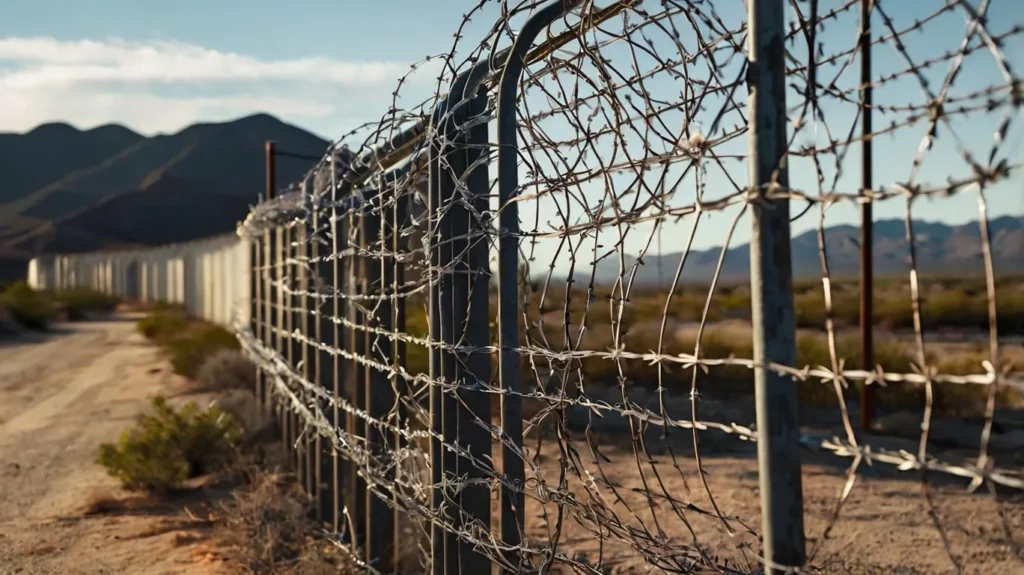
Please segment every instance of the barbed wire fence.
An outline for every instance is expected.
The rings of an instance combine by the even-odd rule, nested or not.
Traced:
[[[935,528],[944,531],[929,490],[930,475],[964,477],[996,499],[1003,535],[1012,548],[1014,523],[998,490],[1024,490],[1024,472],[998,465],[990,447],[998,407],[1024,391],[1024,376],[1008,359],[997,321],[997,275],[987,212],[991,196],[1019,197],[1021,83],[1003,49],[1024,33],[1020,22],[992,22],[987,13],[997,2],[918,4],[871,1],[624,1],[482,2],[464,18],[451,54],[426,59],[441,70],[435,97],[408,111],[393,104],[383,118],[341,138],[295,190],[259,204],[239,229],[253,244],[253,323],[239,328],[244,347],[259,369],[259,401],[279,414],[285,446],[293,447],[299,479],[317,501],[317,514],[354,563],[367,572],[485,573],[653,571],[743,573],[816,572],[822,544],[837,524],[866,465],[919,473]],[[826,210],[838,206],[863,207],[904,202],[913,356],[895,369],[871,360],[872,343],[848,366],[834,309],[840,283],[830,271]],[[913,208],[928,198],[976,197],[989,341],[985,358],[952,374],[927,350]],[[796,318],[790,224],[816,215],[822,354],[807,364]],[[878,401],[909,388],[922,411],[917,449],[891,448],[855,424],[855,391],[882,387]],[[947,458],[929,442],[939,394],[982,397],[984,422],[975,456]],[[817,452],[850,462],[831,511],[806,538],[801,462]],[[708,464],[744,442],[757,444],[760,515],[740,514],[735,488],[718,494]],[[902,178],[887,186],[871,185],[872,142],[923,133]],[[751,327],[723,336],[716,315],[744,291]],[[502,14],[487,36],[464,57],[463,29],[491,9]],[[953,18],[967,25],[960,36],[928,36],[931,52],[908,41]],[[750,215],[749,261],[730,260],[729,248]],[[839,433],[811,433],[814,404],[826,406]],[[852,70],[860,55],[884,52],[882,73]],[[929,169],[947,181],[928,185],[921,172],[933,153],[943,158]],[[979,86],[967,67],[991,66],[991,85]],[[718,252],[697,252],[704,230],[723,246]],[[989,143],[975,133],[996,115]],[[866,178],[847,174],[859,154]],[[873,130],[871,116],[891,123]],[[750,274],[747,289],[734,280]]]

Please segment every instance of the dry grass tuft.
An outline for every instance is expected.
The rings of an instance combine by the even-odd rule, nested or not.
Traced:
[[[250,390],[234,389],[229,389],[216,394],[212,403],[218,410],[231,416],[235,421],[239,423],[245,435],[244,439],[247,444],[254,446],[264,440],[268,440],[277,437],[277,429],[275,419],[258,405],[255,395]]]
[[[232,499],[222,505],[222,520],[217,533],[219,540],[226,546],[229,559],[249,574],[283,574],[334,573],[345,572],[344,558],[330,543],[316,538],[317,526],[311,515],[311,501],[289,475],[264,470],[265,465],[255,464],[243,469],[248,477],[248,485],[234,492]]]
[[[243,390],[252,391],[255,387],[255,378],[256,370],[254,365],[242,352],[232,349],[222,349],[205,359],[198,371],[197,378],[200,390],[214,392],[230,390]]]

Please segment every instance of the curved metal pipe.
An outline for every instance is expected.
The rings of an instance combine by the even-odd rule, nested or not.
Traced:
[[[478,175],[454,173],[469,168],[466,145],[486,145],[486,134],[482,140],[463,130],[472,113],[481,114],[479,93],[483,80],[491,74],[490,59],[483,59],[453,80],[447,95],[435,107],[429,118],[428,140],[430,189],[428,201],[429,224],[426,245],[433,269],[444,269],[456,264],[452,259],[459,250],[453,247],[452,227],[470,226],[468,214],[457,208],[444,215],[441,207],[450,202],[458,179],[466,175],[470,193],[486,195],[486,174],[481,188]],[[430,338],[450,344],[463,337],[487,344],[486,311],[470,304],[466,285],[458,285],[452,273],[431,277],[430,303]],[[460,442],[469,450],[474,442],[486,444],[489,456],[490,436],[481,428],[477,434],[458,435],[459,424],[466,416],[463,410],[478,408],[481,399],[486,402],[488,413],[477,413],[489,421],[489,397],[482,394],[460,406],[455,399],[443,393],[441,386],[435,385],[430,390],[431,425],[433,432],[446,441],[460,437]],[[473,551],[468,544],[435,523],[431,530],[432,547],[431,572],[437,574],[489,571],[490,563],[485,555]],[[435,486],[442,485],[446,474],[458,474],[458,458],[454,451],[446,450],[435,438],[431,443],[432,480]],[[450,358],[435,348],[430,355],[430,379],[459,379],[458,359]],[[465,492],[458,505],[466,504],[463,510],[476,520],[488,525],[490,521],[489,497],[487,493],[473,495]],[[435,487],[432,496],[432,506],[439,514],[452,494],[445,494],[443,488]],[[482,311],[484,315],[471,319],[466,314],[468,307]],[[461,324],[467,331],[458,337],[454,333],[454,324]],[[484,319],[483,331],[472,329]],[[486,255],[480,261],[486,263]]]
[[[498,63],[509,61],[515,46],[492,52],[490,57],[479,62],[456,79],[441,105],[436,108],[430,117],[423,118],[407,128],[397,133],[390,139],[364,151],[350,165],[349,173],[344,176],[342,183],[354,188],[369,177],[371,171],[390,168],[412,153],[443,108],[443,115],[456,109],[467,100],[465,94],[475,94],[477,87],[482,84],[491,84],[499,75]],[[527,65],[537,62],[580,35],[578,31],[567,31],[529,52],[525,58]],[[588,20],[582,24],[583,30],[591,29],[615,16],[630,6],[637,4],[641,0],[624,0],[590,14]],[[532,36],[529,44],[524,45],[517,60],[524,61],[523,54],[542,29],[569,10],[580,4],[581,0],[566,0],[561,12],[539,28]],[[448,104],[449,97],[462,91],[462,97],[453,105]],[[538,11],[530,20],[537,18],[557,2]],[[530,25],[528,21],[523,30]]]
[[[503,392],[501,396],[501,421],[504,440],[502,444],[501,525],[501,541],[506,550],[520,547],[525,511],[525,468],[520,454],[523,444],[523,421],[519,357],[515,350],[518,346],[518,288],[519,224],[517,204],[510,201],[516,193],[518,185],[518,151],[516,106],[521,78],[529,49],[540,32],[581,2],[577,0],[557,0],[540,9],[526,21],[514,42],[500,78],[497,101],[499,223],[498,256],[499,379]],[[511,553],[505,559],[514,566],[515,555]],[[506,568],[506,574],[519,571]]]

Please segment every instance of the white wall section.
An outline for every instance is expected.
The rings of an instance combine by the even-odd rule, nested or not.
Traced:
[[[42,256],[32,259],[28,264],[27,282],[34,289],[63,290],[85,288],[144,302],[162,302],[183,304],[188,312],[200,318],[229,327],[235,322],[248,322],[250,310],[250,243],[233,233],[189,242],[145,249]]]

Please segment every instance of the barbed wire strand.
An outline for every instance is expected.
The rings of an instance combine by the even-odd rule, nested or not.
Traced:
[[[1021,22],[993,22],[991,1],[950,0],[933,8],[913,6],[912,23],[890,12],[891,0],[873,2],[871,10],[884,27],[867,45],[896,55],[870,83],[877,100],[868,108],[859,99],[864,86],[849,73],[862,47],[854,0],[834,3],[788,1],[792,19],[785,35],[790,128],[786,160],[794,183],[760,188],[745,182],[747,120],[743,91],[748,85],[746,22],[732,3],[703,1],[621,2],[602,9],[586,1],[552,26],[519,84],[519,188],[513,199],[531,223],[520,231],[520,342],[512,350],[531,385],[516,392],[469,368],[467,358],[498,354],[495,329],[489,345],[435,340],[424,326],[429,290],[466,270],[433,263],[430,250],[448,249],[456,262],[482,243],[492,255],[497,248],[498,195],[492,179],[482,209],[468,175],[496,157],[491,143],[473,166],[455,168],[446,154],[463,146],[461,136],[498,115],[492,96],[479,116],[457,121],[465,107],[439,107],[454,79],[482,61],[491,68],[482,88],[493,96],[503,53],[523,19],[542,3],[481,0],[462,18],[451,52],[427,57],[399,79],[383,117],[342,136],[293,191],[254,207],[238,232],[254,242],[280,228],[302,233],[294,247],[318,243],[321,255],[308,258],[301,249],[255,268],[275,310],[284,302],[307,297],[309,321],[323,321],[372,342],[367,349],[323,343],[310,334],[265,323],[259,340],[248,326],[239,326],[239,339],[282,403],[303,425],[297,442],[318,436],[354,465],[371,492],[404,514],[421,540],[439,528],[506,570],[599,573],[631,561],[671,573],[815,572],[827,540],[841,520],[866,464],[917,473],[930,520],[955,570],[965,568],[947,535],[931,475],[966,479],[972,492],[985,485],[1006,541],[1013,544],[1013,523],[996,487],[1024,490],[1024,471],[997,466],[993,443],[998,403],[1008,394],[1024,394],[1024,376],[1007,356],[999,321],[999,287],[990,221],[990,200],[1019,185],[1020,166],[1007,136],[1018,128],[1024,88],[1003,48],[1024,36]],[[753,369],[763,368],[790,378],[811,398],[824,388],[838,416],[833,430],[801,432],[802,447],[850,462],[804,566],[762,564],[757,521],[734,511],[738,501],[718,495],[708,465],[719,454],[713,436],[757,443],[759,429],[715,410],[749,404]],[[749,207],[779,200],[802,205],[793,222],[818,211],[812,227],[820,272],[822,323],[810,337],[824,346],[823,356],[805,365],[756,364],[738,342],[721,355],[724,327],[715,321],[723,298],[737,293],[733,245]],[[902,200],[913,357],[896,367],[850,368],[842,355],[835,231],[827,227],[830,208]],[[926,288],[914,208],[923,199],[958,198],[977,193],[979,257],[985,284],[986,351],[971,369],[946,374],[925,337]],[[291,341],[384,377],[397,395],[393,409],[382,417],[321,387],[266,343],[273,337]],[[872,445],[879,437],[854,428],[846,394],[852,385],[920,390],[923,410],[916,450]],[[865,191],[851,185],[845,169],[852,147],[865,139],[910,139],[924,131],[905,180]],[[492,462],[431,428],[430,392],[453,399],[504,453],[523,459],[527,481],[512,486]],[[460,509],[459,494],[476,485],[493,492],[499,486],[527,496],[526,525],[519,547],[509,548],[498,533]],[[932,436],[942,392],[978,393],[982,423],[976,458],[935,449]],[[470,390],[496,399],[518,396],[528,408],[523,427],[532,442],[520,444],[498,424],[475,414],[462,396]],[[381,285],[336,285],[316,272],[322,266],[354,267],[360,262],[382,269]],[[380,450],[327,416],[330,411],[399,439],[392,450]],[[406,110],[399,104],[415,73],[438,69],[433,96]],[[431,441],[469,466],[435,484],[431,477]],[[329,536],[365,572],[381,572],[352,546],[351,509],[348,524]],[[458,380],[432,376],[423,359],[439,352],[460,362]],[[967,61],[993,62],[990,85],[960,87]],[[431,181],[439,171],[455,183],[453,195],[427,210]],[[1001,112],[991,145],[967,134],[966,123],[983,123],[990,112]],[[443,237],[437,223],[459,210],[469,214],[470,229]],[[472,20],[499,14],[486,36],[474,45],[466,38]],[[857,131],[864,113],[890,116],[890,122],[867,135]],[[697,252],[701,233],[717,218],[716,252]],[[381,233],[359,242],[357,225],[370,217],[382,220]],[[378,321],[401,305],[410,326]],[[947,39],[949,20],[961,16],[966,32]],[[941,144],[950,146],[963,165],[935,157]],[[320,279],[304,289],[287,268]],[[930,50],[910,46],[911,36],[927,34]],[[694,330],[681,328],[684,304],[694,319]],[[426,569],[430,547],[418,543],[420,566]],[[942,162],[927,173],[946,182],[925,182],[928,160]],[[406,357],[387,356],[402,344]],[[653,258],[657,280],[645,272]],[[399,149],[387,146],[412,133]],[[900,161],[898,142],[888,162]],[[695,301],[698,282],[708,290]]]

